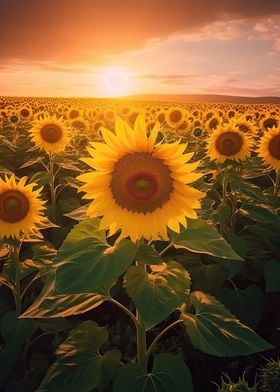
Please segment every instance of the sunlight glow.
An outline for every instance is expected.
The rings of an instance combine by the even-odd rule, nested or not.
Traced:
[[[115,68],[104,68],[100,73],[100,78],[98,82],[98,89],[103,97],[115,97],[128,95],[133,93],[133,81],[131,72],[125,69]]]

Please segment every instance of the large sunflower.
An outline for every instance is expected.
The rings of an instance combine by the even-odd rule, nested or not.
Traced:
[[[45,115],[44,118],[40,118],[33,122],[33,127],[29,131],[32,140],[38,148],[42,149],[49,153],[59,153],[63,151],[68,143],[70,138],[69,131],[67,127],[67,123],[61,118],[57,118],[56,116]]]
[[[217,163],[222,163],[227,160],[241,161],[247,158],[250,153],[253,142],[251,138],[246,134],[230,124],[226,124],[226,125],[218,127],[211,135],[208,140],[208,146],[207,153],[211,160],[216,160]]]
[[[102,216],[100,228],[104,229],[109,228],[109,236],[121,229],[121,234],[119,238],[130,237],[133,242],[142,237],[148,240],[167,239],[167,227],[178,233],[181,225],[186,226],[186,217],[193,218],[197,217],[194,209],[201,208],[198,199],[202,197],[203,193],[187,185],[201,177],[200,173],[190,173],[198,167],[199,162],[186,164],[191,158],[193,153],[184,153],[185,146],[178,142],[170,144],[155,144],[160,126],[158,122],[147,137],[144,116],[138,116],[133,131],[121,118],[116,118],[116,134],[103,128],[102,135],[106,143],[91,142],[92,148],[87,148],[92,158],[86,158],[82,160],[95,170],[81,175],[77,178],[85,183],[79,190],[86,192],[85,198],[93,200],[88,209],[88,215],[92,217]]]
[[[5,176],[5,180],[0,179],[0,238],[9,237],[20,238],[21,234],[26,234],[34,232],[36,229],[36,225],[42,223],[45,218],[42,215],[44,201],[40,200],[40,193],[42,189],[33,190],[35,183],[33,183],[26,185],[27,177],[21,178],[17,184],[13,174],[11,177]]]
[[[258,153],[264,162],[266,164],[270,166],[276,170],[280,170],[280,127],[272,127],[270,130],[265,132],[261,139],[259,143]]]

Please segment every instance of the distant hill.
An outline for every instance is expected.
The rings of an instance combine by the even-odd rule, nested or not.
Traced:
[[[140,101],[147,101],[170,102],[178,102],[185,103],[196,102],[219,103],[225,102],[232,103],[273,103],[280,104],[280,97],[273,96],[269,97],[264,96],[258,97],[231,96],[230,95],[198,94],[139,94],[137,95],[133,95],[122,97],[120,99]]]

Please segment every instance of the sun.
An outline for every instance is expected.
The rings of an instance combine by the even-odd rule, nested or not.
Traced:
[[[132,93],[133,83],[132,76],[131,72],[125,69],[119,68],[115,68],[109,67],[111,68],[105,68],[101,70],[100,75],[99,84],[100,96],[105,97],[116,97],[128,95]]]

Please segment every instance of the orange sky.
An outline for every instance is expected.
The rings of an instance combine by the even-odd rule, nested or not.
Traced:
[[[142,93],[210,93],[254,96],[263,95],[280,95],[280,0],[226,0],[197,1],[179,0],[144,0],[140,2],[105,0],[50,0],[46,1],[30,0],[0,0],[0,95],[48,96],[111,96]]]

